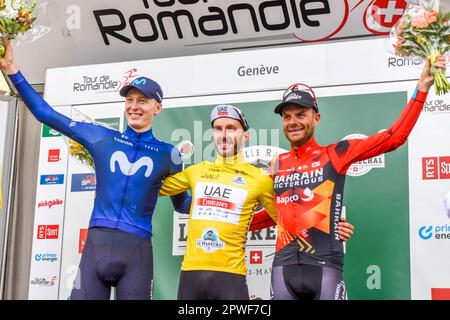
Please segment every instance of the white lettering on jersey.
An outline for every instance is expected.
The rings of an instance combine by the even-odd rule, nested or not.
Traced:
[[[201,220],[211,220],[235,224],[239,224],[239,219],[248,194],[247,190],[224,184],[200,182],[196,184],[194,198],[194,207],[192,213],[192,219]]]
[[[110,165],[111,173],[115,173],[116,169],[116,163],[118,163],[121,171],[124,175],[129,176],[135,175],[137,171],[143,167],[147,167],[145,173],[146,178],[150,177],[153,169],[153,162],[151,158],[147,157],[142,157],[134,163],[130,163],[125,153],[121,151],[117,151],[111,156]]]

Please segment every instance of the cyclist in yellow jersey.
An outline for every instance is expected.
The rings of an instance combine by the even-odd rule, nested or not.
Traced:
[[[201,162],[165,179],[159,195],[172,195],[192,189],[192,200],[189,223],[186,252],[182,264],[178,296],[179,300],[234,299],[249,300],[246,278],[245,249],[246,237],[255,209],[261,203],[274,221],[276,221],[273,193],[273,180],[259,168],[244,162],[241,150],[249,138],[248,123],[240,110],[230,105],[218,105],[211,111],[211,121],[213,128],[213,139],[218,155],[215,162]]]

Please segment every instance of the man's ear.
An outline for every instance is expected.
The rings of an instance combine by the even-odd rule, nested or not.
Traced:
[[[321,118],[321,114],[317,112],[317,113],[314,114],[314,127],[317,127],[319,123]]]
[[[250,134],[249,131],[245,131],[247,132],[244,132],[243,139],[244,145],[248,142],[250,138]]]
[[[162,112],[162,103],[157,103],[156,108],[154,113],[154,117],[155,116]]]

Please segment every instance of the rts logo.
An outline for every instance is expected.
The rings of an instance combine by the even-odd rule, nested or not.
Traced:
[[[374,34],[379,35],[385,35],[389,34],[392,28],[400,19],[408,5],[405,0],[373,0],[366,9],[364,16],[364,25],[366,29]],[[358,5],[362,3],[361,1]]]
[[[39,225],[37,231],[37,239],[58,239],[59,237],[59,225]]]
[[[432,229],[434,228],[432,226],[426,227],[428,226],[422,226],[419,230],[419,235],[422,239],[426,240],[430,239],[433,235]]]
[[[428,157],[422,158],[422,180],[427,180],[450,179],[450,156],[446,156],[444,157]]]

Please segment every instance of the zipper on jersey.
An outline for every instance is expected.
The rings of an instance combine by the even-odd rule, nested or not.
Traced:
[[[125,201],[127,194],[129,184],[129,180],[131,176],[129,174],[131,171],[134,164],[135,164],[138,153],[139,148],[139,144],[138,144],[141,133],[137,133],[137,137],[135,141],[134,140],[135,146],[135,150],[131,161],[131,165],[128,173],[126,179],[125,187],[123,191],[123,197],[121,207],[119,213],[119,217],[118,215],[117,219],[116,229],[120,221],[120,217],[122,216],[122,213],[124,206]]]

